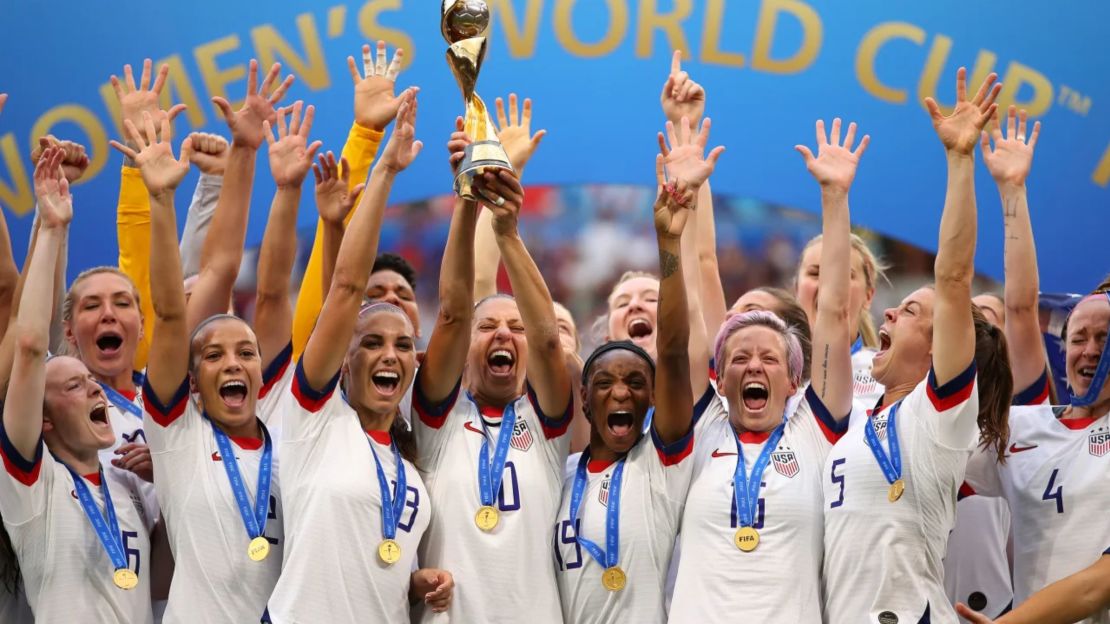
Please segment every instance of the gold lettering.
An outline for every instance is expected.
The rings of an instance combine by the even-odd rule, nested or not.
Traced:
[[[523,26],[518,22],[515,10],[514,3],[510,0],[490,0],[489,6],[492,15],[497,18],[505,34],[510,56],[514,58],[530,58],[534,55],[541,13],[543,5],[543,0],[528,0],[525,9]]]
[[[946,61],[952,46],[952,39],[942,34],[936,34],[927,59],[925,69],[919,81],[917,93],[918,100],[924,108],[924,98],[933,97],[937,102],[944,114],[950,114],[952,107],[942,103],[937,96],[937,87],[941,75],[945,70]],[[997,58],[995,54],[986,49],[979,51],[972,73],[968,80],[968,98],[973,97],[981,84],[993,69]]]
[[[801,72],[812,64],[820,51],[823,38],[823,27],[820,18],[811,6],[799,0],[764,0],[761,6],[757,24],[752,60],[753,69],[780,74],[792,74]],[[771,52],[775,30],[779,14],[784,12],[793,15],[802,27],[803,32],[801,45],[791,57],[784,59],[771,59]]]
[[[1107,187],[1110,183],[1110,146],[1109,144],[1092,176],[1092,181],[1096,184],[1102,187]],[[0,186],[0,192],[4,187]],[[3,194],[0,194],[0,198],[2,198]]]
[[[703,28],[702,44],[700,53],[702,62],[741,68],[745,66],[745,56],[740,53],[724,51],[720,49],[722,31],[724,24],[725,0],[707,0]]]
[[[34,208],[34,200],[28,177],[22,160],[20,156],[16,140],[12,133],[6,133],[0,141],[0,153],[11,175],[12,186],[9,186],[0,178],[0,203],[7,204],[12,211],[18,216],[23,216]]]
[[[692,11],[692,0],[674,0],[674,7],[671,12],[663,14],[658,13],[657,0],[640,0],[636,34],[635,55],[641,58],[650,58],[653,53],[653,39],[654,31],[660,30],[666,38],[668,51],[677,49],[688,53],[690,48],[681,24],[688,18]]]
[[[1012,103],[1027,110],[1029,117],[1038,117],[1044,115],[1051,107],[1054,97],[1054,89],[1052,84],[1044,74],[1016,61],[1011,61],[1008,66],[1003,81],[1003,86],[998,99],[1001,108]],[[1021,102],[1016,101],[1017,94],[1025,83],[1033,88],[1033,97],[1027,101]]]
[[[403,31],[383,27],[378,20],[379,14],[385,11],[398,10],[402,7],[402,0],[368,0],[359,11],[358,17],[359,29],[363,36],[371,41],[382,40],[394,47],[405,49],[404,64],[406,68],[416,59],[416,48],[412,39]]]
[[[554,20],[556,38],[571,54],[583,57],[599,57],[610,53],[617,48],[627,31],[629,19],[627,6],[623,0],[605,0],[609,15],[609,28],[601,40],[595,43],[584,43],[574,33],[572,15],[577,0],[556,0]]]
[[[238,49],[240,44],[239,36],[233,34],[223,38],[215,40],[197,47],[194,52],[198,67],[206,88],[211,97],[225,97],[231,104],[233,109],[238,108],[243,100],[228,98],[226,88],[230,83],[245,78],[247,74],[247,64],[238,64],[223,70],[218,66],[216,57],[224,53]],[[266,70],[261,68],[260,73]]]
[[[76,184],[81,184],[94,178],[104,166],[107,160],[109,149],[106,131],[98,118],[86,107],[76,104],[66,104],[54,107],[38,118],[32,128],[30,138],[31,148],[37,146],[38,138],[50,134],[54,126],[62,122],[71,122],[78,126],[84,133],[87,139],[86,147],[90,162],[85,174]]]
[[[924,30],[912,24],[904,22],[890,22],[877,25],[865,34],[858,49],[855,66],[857,77],[864,90],[881,100],[898,104],[904,104],[909,96],[906,90],[888,86],[880,81],[875,71],[875,60],[880,50],[892,39],[906,39],[919,46],[924,44],[926,35]]]
[[[300,57],[293,48],[277,31],[272,25],[262,25],[251,30],[251,37],[259,58],[260,68],[268,68],[276,61],[283,61],[283,67],[290,70],[297,78],[314,91],[326,89],[330,85],[330,81],[318,31],[312,13],[304,13],[297,16],[296,21],[307,59]]]

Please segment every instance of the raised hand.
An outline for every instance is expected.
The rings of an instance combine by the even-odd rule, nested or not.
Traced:
[[[465,133],[465,122],[462,116],[456,117],[455,129],[446,145],[449,153],[449,164],[453,172],[456,172],[459,164],[465,157],[465,148],[474,141]],[[518,173],[521,170],[517,168]]]
[[[971,155],[982,131],[997,109],[996,99],[1001,90],[1002,84],[997,82],[997,74],[991,73],[985,80],[972,100],[967,100],[966,68],[960,67],[957,73],[957,104],[949,116],[944,117],[937,102],[931,96],[924,100],[938,136],[946,150],[963,155]]]
[[[38,162],[34,174],[34,187],[40,218],[43,228],[66,227],[72,219],[72,197],[69,191],[69,183],[62,171],[62,162],[65,156],[64,148],[50,147],[45,150]]]
[[[317,210],[321,219],[326,223],[342,228],[344,220],[353,208],[358,197],[366,184],[361,184],[349,189],[350,168],[345,157],[337,164],[334,153],[329,151],[318,156],[319,163],[312,166],[316,184],[316,192]]]
[[[404,56],[404,49],[398,48],[394,54],[392,61],[387,65],[386,45],[384,41],[377,41],[377,60],[372,59],[370,45],[364,44],[362,49],[363,73],[358,72],[354,57],[348,57],[348,66],[355,87],[354,102],[355,121],[361,126],[381,132],[398,114],[405,92],[400,95],[395,95],[395,83],[400,72]],[[418,90],[410,87],[406,92]]]
[[[423,143],[415,138],[415,127],[417,108],[417,99],[414,91],[406,91],[402,96],[402,101],[397,116],[397,123],[379,161],[379,165],[395,173],[401,172],[411,164],[423,147]]]
[[[280,73],[281,67],[280,63],[274,63],[265,78],[260,89],[258,87],[258,62],[252,58],[249,65],[247,91],[243,105],[239,110],[233,112],[230,103],[223,97],[213,97],[212,102],[220,109],[231,131],[233,144],[257,150],[261,145],[264,138],[263,121],[269,121],[272,125],[277,119],[277,114],[274,107],[278,104],[294,81],[294,77],[290,75],[270,94],[271,89]]]
[[[277,118],[278,137],[274,138],[269,120],[262,122],[266,139],[269,145],[269,156],[272,175],[277,187],[300,187],[313,164],[313,159],[317,150],[322,146],[322,141],[318,140],[309,145],[307,139],[313,122],[315,111],[314,106],[310,105],[305,109],[302,122],[303,101],[296,101],[291,109],[292,117],[287,128],[285,117],[290,113],[290,109],[284,107],[278,111]]]
[[[704,114],[706,101],[705,91],[701,85],[690,79],[689,74],[681,69],[682,51],[676,50],[673,54],[670,72],[660,97],[663,110],[668,121],[677,126],[683,117],[689,118],[692,125],[696,127]]]
[[[1030,171],[1034,151],[1041,125],[1039,121],[1034,124],[1031,135],[1027,136],[1027,112],[1023,109],[1018,112],[1012,104],[1008,109],[1006,135],[1003,134],[997,114],[993,116],[990,136],[985,132],[981,132],[981,147],[984,161],[993,178],[1000,184],[1023,185]],[[995,145],[991,150],[991,138]]]
[[[668,182],[664,172],[664,156],[660,153],[656,158],[656,170],[658,190],[657,197],[653,208],[655,229],[659,237],[680,238],[690,215],[697,203],[697,187],[691,185],[684,179],[673,180]]]
[[[222,176],[226,169],[229,152],[229,143],[224,137],[217,134],[196,132],[189,135],[193,149],[191,161],[203,174]]]
[[[488,170],[474,179],[474,191],[482,198],[481,203],[491,210],[493,216],[492,223],[495,234],[500,235],[510,235],[516,232],[520,213],[524,198],[524,191],[515,173],[505,169],[497,169],[493,171]]]
[[[85,147],[75,142],[60,140],[51,135],[39,138],[39,142],[31,154],[31,163],[37,163],[46,148],[55,147],[63,150],[64,156],[61,165],[64,174],[69,183],[73,184],[82,178],[88,168],[90,161],[86,153]]]
[[[823,119],[816,122],[816,132],[819,154],[815,157],[810,149],[804,145],[796,145],[794,149],[801,154],[808,170],[822,187],[847,192],[853,182],[860,160],[870,141],[869,135],[864,135],[853,152],[857,129],[855,122],[849,124],[843,143],[840,142],[841,118],[835,118],[832,124],[831,133],[827,136]]]
[[[140,83],[137,87],[133,76],[132,67],[128,64],[124,66],[124,80],[122,84],[118,76],[112,75],[110,81],[120,103],[122,120],[125,122],[129,120],[137,127],[142,127],[144,113],[150,113],[157,129],[161,127],[162,120],[167,117],[171,122],[178,114],[186,109],[184,104],[173,105],[167,112],[161,109],[159,99],[169,72],[169,67],[166,63],[160,67],[152,85],[151,80],[152,61],[148,58],[144,60]]]
[[[110,141],[111,146],[132,160],[140,170],[141,176],[151,196],[168,193],[172,194],[189,170],[190,157],[192,150],[190,138],[186,138],[181,147],[180,161],[174,157],[171,146],[172,130],[168,117],[162,118],[160,134],[155,128],[153,117],[146,111],[143,115],[143,133],[129,119],[124,122],[125,130],[130,142],[140,147],[138,151],[116,141]]]
[[[677,128],[670,120],[666,125],[666,136],[660,132],[658,138],[661,154],[664,159],[665,169],[669,178],[685,180],[695,191],[709,178],[715,168],[718,158],[725,148],[721,146],[715,147],[706,158],[705,153],[711,126],[711,119],[706,118],[701,125],[700,131],[696,134],[692,132],[689,118],[683,116]]]
[[[507,118],[504,100],[498,96],[495,103],[498,125],[498,138],[508,155],[510,162],[519,175],[533,155],[547,131],[543,130],[537,131],[535,135],[531,135],[532,102],[530,98],[524,98],[522,113],[518,109],[517,94],[510,93],[508,103],[509,107]]]

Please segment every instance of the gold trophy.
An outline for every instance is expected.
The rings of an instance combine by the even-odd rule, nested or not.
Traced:
[[[455,193],[465,198],[477,199],[472,188],[473,179],[488,170],[497,169],[513,170],[507,154],[498,139],[496,128],[483,101],[474,89],[486,52],[487,38],[482,36],[489,24],[489,8],[486,0],[442,0],[441,31],[448,44],[447,60],[462,92],[465,105],[465,132],[474,141],[465,149],[465,155],[458,167],[454,184]]]

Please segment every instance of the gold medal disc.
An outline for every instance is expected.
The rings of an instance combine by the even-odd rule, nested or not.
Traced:
[[[888,493],[888,500],[892,503],[898,501],[902,496],[905,490],[905,485],[903,479],[898,479],[892,484],[890,486]]]
[[[382,562],[390,566],[400,560],[401,554],[401,549],[398,543],[392,539],[385,539],[379,544],[378,551],[378,555]]]
[[[759,533],[752,527],[741,527],[736,532],[734,536],[734,542],[737,548],[744,552],[750,552],[756,549],[759,543],[760,539]]]
[[[248,547],[248,556],[252,561],[259,562],[267,558],[270,551],[270,545],[265,537],[260,536],[251,540]]]
[[[116,570],[113,575],[113,581],[116,586],[121,589],[128,590],[134,589],[138,584],[139,580],[137,574],[128,568],[121,568]]]
[[[622,590],[626,586],[627,578],[625,572],[618,566],[613,566],[605,570],[602,575],[602,585],[608,590],[613,592]]]
[[[479,508],[475,516],[475,523],[478,528],[485,532],[490,532],[499,524],[499,513],[497,509],[492,506],[485,505]]]

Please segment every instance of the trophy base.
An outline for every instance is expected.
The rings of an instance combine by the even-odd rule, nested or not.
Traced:
[[[466,147],[464,157],[458,166],[457,173],[454,183],[454,190],[461,197],[472,200],[479,199],[473,188],[473,182],[476,177],[489,170],[503,169],[514,171],[507,154],[502,145],[497,140],[487,140],[473,143]]]

